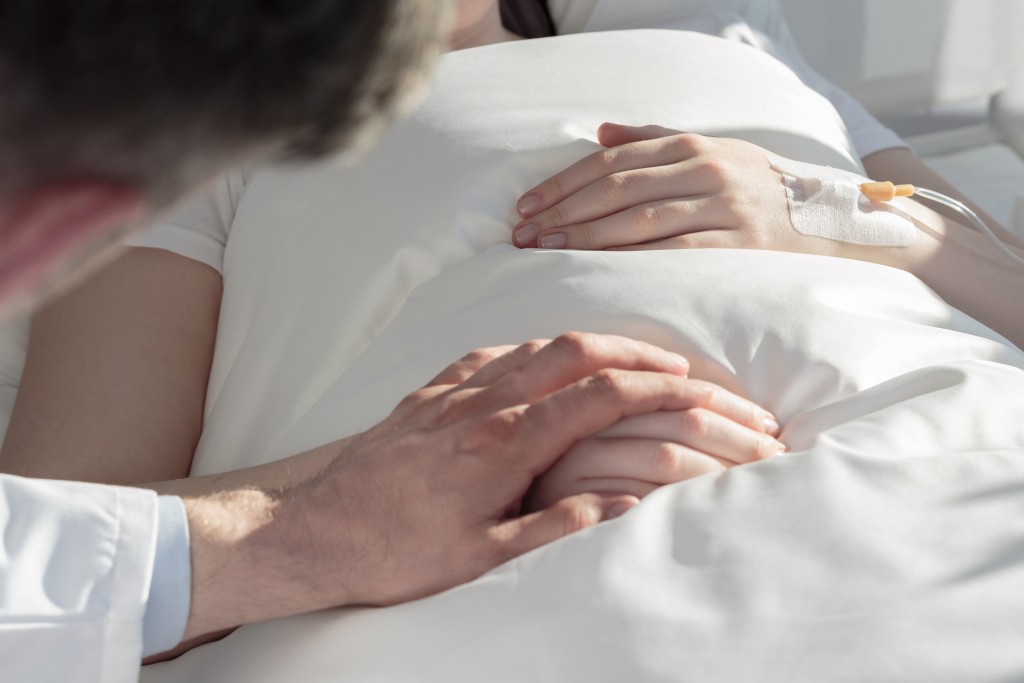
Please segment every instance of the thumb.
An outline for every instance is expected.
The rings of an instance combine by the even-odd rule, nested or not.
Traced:
[[[505,522],[498,528],[504,539],[504,548],[507,560],[581,530],[620,516],[638,504],[640,499],[633,495],[584,493],[562,499],[546,509]]]
[[[635,142],[666,137],[683,133],[680,131],[656,125],[641,126],[642,127],[606,122],[599,127],[597,133],[599,143],[606,147],[613,147]]]

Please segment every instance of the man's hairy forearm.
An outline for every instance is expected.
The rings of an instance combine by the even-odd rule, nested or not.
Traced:
[[[688,364],[677,355],[625,338],[571,333],[552,341],[475,351],[450,366],[425,387],[406,397],[384,421],[363,433],[289,459],[244,471],[157,487],[183,494],[191,537],[192,599],[185,639],[239,625],[322,608],[355,604],[390,605],[421,598],[473,579],[513,557],[618,513],[638,501],[631,495],[585,493],[567,497],[541,511],[510,518],[509,510],[518,509],[536,474],[548,470],[574,443],[606,429],[624,417],[685,409]]]
[[[199,497],[251,488],[256,488],[273,491],[300,484],[313,478],[323,470],[343,448],[344,440],[322,446],[292,457],[252,467],[216,474],[142,484],[140,486],[153,489],[163,495],[170,495]]]
[[[255,488],[184,499],[191,533],[192,575],[192,606],[184,639],[230,627],[303,612],[330,604],[345,604],[347,600],[340,587],[333,596],[324,595],[309,577],[316,575],[316,568],[310,566],[305,540],[309,534],[302,521],[298,502],[289,495],[276,495]]]

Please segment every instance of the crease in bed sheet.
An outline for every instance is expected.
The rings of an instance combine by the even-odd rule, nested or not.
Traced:
[[[630,670],[629,680],[822,681],[847,673],[851,680],[904,681],[909,667],[930,681],[993,680],[1024,670],[1024,653],[1009,644],[1024,608],[1023,572],[983,572],[968,582],[957,581],[1006,551],[1024,550],[1015,528],[998,522],[1019,513],[1019,497],[984,498],[997,485],[1024,480],[1024,441],[1018,419],[1024,408],[1024,357],[987,328],[945,304],[915,277],[882,266],[806,255],[726,250],[630,253],[518,251],[502,243],[418,284],[370,345],[339,375],[319,367],[316,357],[246,358],[297,375],[288,391],[305,391],[307,378],[334,382],[301,420],[285,426],[274,408],[296,396],[241,381],[232,391],[265,398],[258,415],[235,415],[226,401],[197,460],[210,470],[255,464],[334,440],[374,424],[403,396],[470,348],[557,334],[571,328],[634,335],[688,354],[695,372],[722,377],[783,415],[789,435],[812,450],[663,488],[619,520],[545,547],[454,591],[396,608],[331,612],[243,628],[224,640],[143,672],[146,681],[203,679],[234,683],[276,680],[562,680]],[[833,110],[748,48],[677,32],[647,31],[493,46],[442,61],[434,96],[374,157],[393,182],[444,204],[479,175],[481,160],[509,163],[509,177],[487,176],[494,197],[529,186],[554,170],[529,161],[557,162],[559,150],[580,142],[565,122],[591,119],[597,106],[612,119],[641,125],[653,119],[682,130],[780,131],[781,156],[849,168],[847,139]],[[350,196],[345,175],[336,174],[317,191],[323,242],[309,270],[338,278],[307,283],[315,290],[278,292],[260,320],[313,321],[315,311],[346,311],[339,298],[351,290],[369,297],[353,273],[389,262],[359,245],[330,241],[336,215],[379,231],[402,205],[390,192],[356,184]],[[451,208],[414,206],[414,213],[438,242],[463,251],[470,223],[456,228]],[[275,252],[271,233],[236,291],[258,290],[262,259],[300,258]],[[412,153],[420,136],[460,145],[443,162]],[[497,207],[473,206],[492,228],[507,218],[514,195]],[[602,91],[582,87],[586,64],[611,74]],[[319,329],[326,358],[344,323],[326,320]],[[388,248],[420,234],[380,236]],[[707,108],[671,96],[700,92]],[[472,77],[479,68],[502,76],[484,84]],[[648,58],[628,69],[637,42]],[[238,318],[241,336],[262,329]],[[332,271],[341,254],[358,263]],[[515,621],[495,610],[514,603]],[[567,68],[550,70],[557,57]]]
[[[336,159],[309,169],[260,169],[253,174],[233,227],[226,264],[224,305],[210,385],[207,420],[197,459],[197,474],[209,461],[205,453],[265,452],[268,444],[280,444],[282,416],[260,413],[270,386],[289,427],[369,345],[375,334],[408,300],[410,289],[491,245],[509,241],[516,195],[598,147],[592,140],[599,118],[640,125],[655,120],[682,130],[732,133],[775,146],[780,155],[854,169],[848,141],[829,103],[807,90],[777,61],[740,44],[680,31],[625,31],[491,46],[445,56],[437,72],[432,91],[419,109],[389,132],[354,168]],[[609,75],[601,91],[619,93],[597,105],[594,88],[584,87],[585,74],[596,68]],[[229,437],[218,425],[247,418],[247,428]],[[696,108],[686,105],[688,92],[702,92],[712,105]],[[730,88],[730,77],[757,83],[757,88]],[[290,355],[289,362],[259,351],[262,345]],[[299,354],[325,361],[319,369],[294,357]],[[482,83],[475,76],[481,68],[494,77]],[[400,280],[388,282],[380,273],[400,273]],[[644,60],[632,47],[639,41],[644,45]],[[435,372],[469,349],[441,362]],[[468,202],[463,214],[456,211],[457,202]],[[706,59],[714,61],[713,75],[705,66]],[[563,68],[549,69],[556,58]],[[636,69],[622,69],[636,59]]]
[[[923,369],[972,357],[1024,369],[1024,355],[1002,343],[1000,337],[967,316],[947,306],[917,279],[897,269],[815,256],[736,250],[669,252],[523,252],[501,244],[420,285],[360,359],[341,374],[310,412],[276,443],[271,459],[330,441],[333,433],[356,433],[380,421],[402,396],[429,380],[448,357],[457,357],[470,349],[514,340],[551,337],[567,329],[624,334],[655,343],[690,357],[693,376],[718,381],[773,410],[784,423],[807,419],[806,414],[853,396]],[[866,283],[858,308],[828,306],[829,292],[859,281]],[[639,282],[648,293],[641,308],[632,293]],[[349,406],[345,398],[358,390],[362,401]],[[774,280],[771,290],[756,290],[767,276]],[[870,313],[876,303],[885,311],[878,317]],[[717,341],[727,329],[728,344]]]
[[[296,617],[240,629],[223,641],[143,671],[144,683],[204,678],[230,683],[277,680],[348,681],[442,680],[457,683],[484,680],[603,680],[602,673],[628,673],[628,680],[726,680],[795,683],[844,680],[902,681],[910,670],[916,679],[950,683],[966,680],[1001,681],[1024,669],[1024,653],[1013,646],[1024,595],[1018,590],[1022,570],[1008,571],[1006,565],[1024,566],[1024,525],[1015,522],[1017,545],[1005,525],[988,524],[993,517],[1012,520],[1020,499],[993,495],[993,486],[1024,485],[1024,435],[1013,425],[1024,406],[1024,372],[996,363],[963,361],[944,364],[940,370],[966,379],[907,399],[902,389],[859,412],[875,424],[873,442],[853,437],[853,423],[832,428],[839,437],[820,440],[814,453],[799,453],[662,488],[626,516],[529,553],[471,583],[433,597],[387,609],[343,611]],[[984,438],[979,440],[964,409],[988,401],[999,384],[1016,390],[981,416]],[[915,420],[921,414],[938,415],[949,422],[949,435],[918,431]],[[884,436],[902,433],[912,450],[903,455]],[[980,446],[969,458],[960,455],[972,442]]]

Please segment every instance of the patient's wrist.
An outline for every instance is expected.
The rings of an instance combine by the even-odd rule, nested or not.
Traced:
[[[926,207],[912,200],[898,199],[900,210],[912,218],[918,231],[917,238],[913,244],[907,246],[881,247],[852,244],[842,244],[839,251],[839,256],[888,266],[903,270],[922,277],[927,264],[934,259],[943,242],[952,222]]]

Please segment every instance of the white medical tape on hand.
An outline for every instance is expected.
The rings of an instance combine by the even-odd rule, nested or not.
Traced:
[[[917,227],[908,215],[890,203],[871,202],[859,189],[859,185],[868,179],[853,173],[833,168],[800,162],[769,155],[768,160],[772,168],[782,175],[788,196],[792,224],[797,231],[805,235],[868,246],[903,247],[912,245],[917,239]]]

